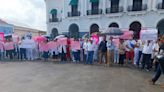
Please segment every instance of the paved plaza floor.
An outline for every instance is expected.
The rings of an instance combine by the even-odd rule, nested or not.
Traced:
[[[164,92],[164,89],[157,85],[155,86],[149,85],[147,81],[149,79],[152,77],[153,73],[149,72],[142,71],[135,69],[131,68],[114,66],[115,67],[105,67],[100,65],[96,65],[90,66],[92,65],[74,64],[69,63],[61,64],[56,64],[52,62],[4,62],[0,63],[0,92]],[[159,81],[160,83],[164,83],[164,76],[162,76]]]

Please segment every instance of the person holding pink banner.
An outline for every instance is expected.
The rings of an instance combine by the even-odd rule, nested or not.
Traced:
[[[77,39],[75,40],[74,40],[71,47],[72,49],[75,62],[78,63],[80,62],[80,43]]]
[[[43,55],[44,61],[48,61],[49,55],[49,51],[48,40],[44,42],[43,49]]]
[[[6,52],[6,56],[8,57],[9,56],[11,60],[13,59],[14,49],[14,44],[11,39],[7,39],[5,44],[4,45]]]

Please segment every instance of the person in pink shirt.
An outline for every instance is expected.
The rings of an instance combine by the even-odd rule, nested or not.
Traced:
[[[14,49],[14,44],[11,39],[6,39],[6,44],[5,42],[4,47],[6,51],[6,56],[8,57],[9,56],[11,60],[13,59]]]
[[[43,57],[45,61],[47,61],[49,57],[49,48],[48,41],[49,40],[45,41],[43,47],[42,46],[43,53]]]

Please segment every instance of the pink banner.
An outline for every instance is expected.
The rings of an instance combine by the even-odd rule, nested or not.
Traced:
[[[80,50],[81,46],[80,47],[80,42],[78,41],[72,41],[71,44],[71,48],[73,48],[77,50]]]
[[[96,33],[95,35],[92,35],[92,40],[96,41],[96,44],[100,43],[99,42],[99,37]]]
[[[52,41],[48,43],[49,50],[50,49],[54,49],[58,47],[58,42],[57,42]]]
[[[59,45],[67,45],[67,38],[59,38],[61,39],[57,39],[59,40],[57,41]]]
[[[133,37],[133,32],[131,31],[124,31],[124,34],[121,36],[119,37],[122,39],[132,39]]]
[[[49,47],[47,43],[45,43],[41,46],[43,46],[42,49],[42,50],[47,52],[48,50],[49,52]]]
[[[4,44],[5,51],[6,50],[13,50],[14,48],[14,43],[12,42],[8,42]]]

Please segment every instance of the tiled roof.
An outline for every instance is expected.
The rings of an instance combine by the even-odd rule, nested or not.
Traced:
[[[0,24],[9,24],[1,19],[0,20]]]

